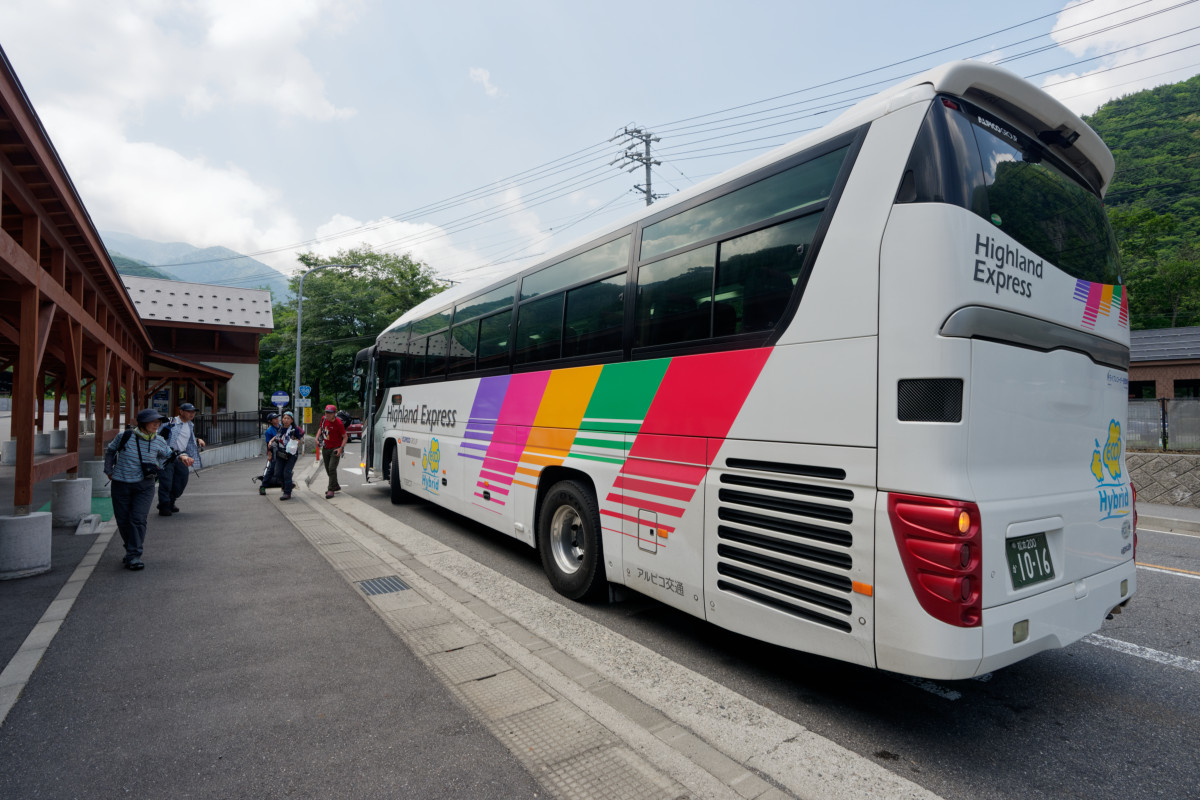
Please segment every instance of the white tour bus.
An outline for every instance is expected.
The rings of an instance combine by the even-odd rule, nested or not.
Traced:
[[[552,586],[570,598],[594,597],[618,583],[736,632],[788,647],[911,675],[949,679],[974,676],[1085,637],[1136,591],[1134,497],[1123,454],[1129,355],[1128,301],[1102,199],[1113,170],[1113,157],[1097,135],[1061,103],[1008,71],[973,61],[934,69],[855,106],[822,130],[719,176],[505,278],[448,289],[398,318],[356,362],[367,411],[363,466],[389,481],[394,502],[412,494],[460,513],[537,547]]]

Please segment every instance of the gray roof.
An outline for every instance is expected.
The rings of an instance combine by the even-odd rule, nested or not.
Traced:
[[[263,290],[148,278],[126,275],[120,275],[121,279],[143,320],[181,322],[273,330],[273,323],[271,292]]]
[[[1200,360],[1200,327],[1181,327],[1151,330],[1131,331],[1131,362],[1174,360]]]

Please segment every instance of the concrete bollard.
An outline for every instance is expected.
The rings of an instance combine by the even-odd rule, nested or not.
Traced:
[[[51,481],[51,510],[53,526],[75,528],[81,519],[91,513],[92,481],[86,477],[75,479],[60,479]]]
[[[0,442],[0,464],[7,465],[15,465],[17,458],[17,441],[14,439],[8,441]]]
[[[63,429],[58,429],[49,431],[50,439],[50,449],[65,449],[67,445],[66,439],[67,437],[67,431]]]
[[[34,438],[33,455],[46,455],[50,454],[50,433],[35,433]]]
[[[52,522],[50,512],[38,512],[22,516],[0,516],[0,581],[37,575],[50,570],[51,566]]]
[[[94,428],[95,424],[94,420],[88,419],[82,421],[80,427],[80,433],[94,433]]]
[[[81,462],[79,466],[79,478],[86,478],[91,480],[92,484],[92,497],[111,497],[111,485],[103,470],[104,461],[98,460]]]

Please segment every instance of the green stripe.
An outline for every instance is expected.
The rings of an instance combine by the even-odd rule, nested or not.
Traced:
[[[666,358],[652,360],[607,364],[603,368],[584,415],[584,419],[643,420],[653,400],[671,360]]]
[[[590,446],[611,449],[625,450],[629,447],[622,441],[599,439],[577,438],[573,442],[573,446]]]
[[[628,433],[635,433],[639,432],[641,426],[641,422],[598,422],[585,419],[581,424],[579,430],[584,431]]]
[[[617,459],[599,456],[590,455],[572,452],[569,457],[616,464],[624,464],[625,459]]]

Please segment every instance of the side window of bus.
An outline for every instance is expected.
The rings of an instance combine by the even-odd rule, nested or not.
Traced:
[[[807,250],[815,235],[820,219],[819,213],[798,219],[723,242],[720,247],[713,312],[714,336],[769,330],[777,324],[786,308],[799,275]]]
[[[479,330],[476,369],[483,370],[507,366],[510,338],[510,330],[512,313],[510,309],[481,319],[479,323]]]
[[[479,320],[475,319],[463,324],[456,325],[451,331],[450,352],[448,370],[450,374],[474,371],[478,338]]]
[[[626,283],[626,274],[619,275],[574,289],[567,293],[563,342],[563,356],[578,356],[598,354],[621,349],[624,314],[624,295]]]
[[[442,376],[446,374],[447,357],[449,350],[449,331],[443,331],[428,336],[428,345],[426,355],[425,377],[431,377]]]
[[[514,364],[521,364],[557,358],[561,355],[561,342],[565,293],[560,292],[552,296],[525,303],[519,307]]]
[[[410,366],[408,377],[411,381],[424,377],[425,371],[425,356],[427,344],[427,338],[421,337],[411,339],[408,347]]]
[[[713,283],[717,245],[710,245],[643,266],[639,268],[636,304],[636,346],[659,345],[700,339],[710,335],[712,307]]]

